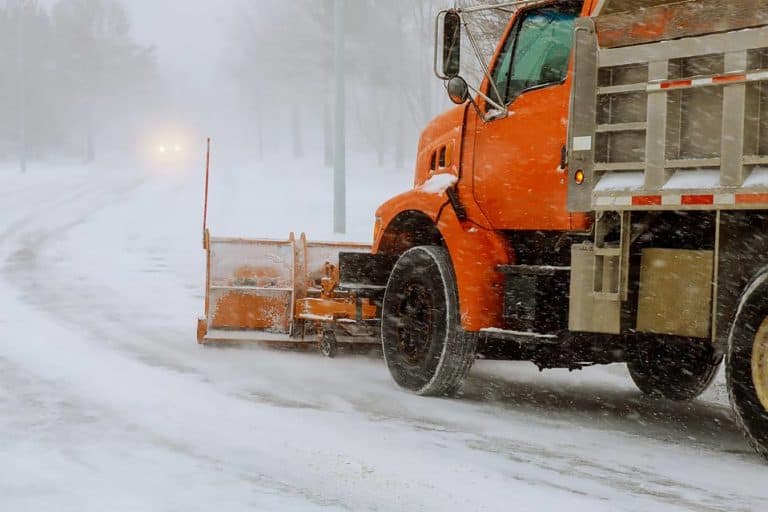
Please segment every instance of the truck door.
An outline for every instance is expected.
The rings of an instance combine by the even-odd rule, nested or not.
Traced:
[[[479,102],[486,121],[478,120],[475,141],[473,185],[476,200],[494,228],[521,230],[565,230],[571,228],[567,205],[567,175],[560,167],[562,149],[566,141],[570,83],[567,77],[573,39],[574,20],[579,16],[583,2],[565,1],[519,12],[496,59],[491,74],[495,90],[487,80],[485,93],[497,103],[508,109],[509,115],[501,118],[489,102]]]

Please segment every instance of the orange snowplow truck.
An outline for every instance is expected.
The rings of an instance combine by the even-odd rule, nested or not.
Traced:
[[[303,236],[285,241],[221,240],[206,235],[209,263],[206,315],[198,328],[200,342],[251,340],[300,343],[318,341],[328,356],[343,342],[380,343],[391,374],[399,386],[421,395],[445,395],[457,391],[476,358],[532,361],[541,368],[579,369],[596,364],[625,363],[642,392],[675,400],[691,400],[708,388],[724,359],[735,415],[759,453],[768,454],[768,0],[539,0],[442,11],[437,18],[435,69],[457,106],[431,122],[420,139],[413,189],[386,202],[377,210],[373,245],[312,244]],[[510,20],[490,62],[483,62],[477,37],[466,20],[476,12],[493,9]],[[483,77],[473,87],[462,76],[462,62],[474,51]]]

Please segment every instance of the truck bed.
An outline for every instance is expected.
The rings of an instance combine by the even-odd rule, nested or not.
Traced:
[[[768,13],[768,0],[740,0],[727,4],[719,0],[661,4],[621,15],[611,13],[579,20],[576,30],[575,69],[569,132],[569,166],[572,176],[581,169],[585,177],[584,184],[569,182],[569,210],[578,211],[645,209],[761,209],[768,207]]]

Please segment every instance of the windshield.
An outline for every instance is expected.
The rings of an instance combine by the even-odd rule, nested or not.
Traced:
[[[497,101],[496,90],[501,97],[499,103],[508,103],[524,90],[536,86],[561,82],[566,77],[573,38],[573,26],[577,15],[575,9],[547,8],[532,11],[526,14],[515,30],[509,35],[492,76],[497,89],[491,92],[493,100]]]

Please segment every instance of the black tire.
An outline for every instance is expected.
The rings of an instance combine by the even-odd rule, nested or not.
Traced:
[[[768,369],[762,364],[762,376],[753,375],[753,356],[760,346],[765,350],[766,344],[765,332],[768,327],[768,274],[762,274],[747,290],[742,296],[739,309],[729,336],[729,347],[726,359],[726,376],[731,404],[738,422],[750,442],[759,454],[768,459],[768,404],[760,400],[755,381],[763,380],[762,390],[765,394],[765,382],[768,377]]]
[[[448,396],[457,392],[474,361],[477,344],[477,334],[464,332],[461,328],[456,280],[448,252],[442,247],[422,246],[411,249],[401,256],[390,276],[384,296],[382,310],[382,346],[386,363],[393,378],[398,385],[419,395],[428,396]]]
[[[336,337],[334,331],[326,330],[321,334],[319,342],[319,347],[322,354],[326,357],[331,359],[335,358],[338,352],[338,345]]]
[[[654,397],[678,401],[688,401],[697,398],[710,386],[716,375],[723,357],[716,353],[710,345],[702,346],[700,340],[691,339],[687,341],[673,340],[661,336],[642,345],[640,351],[631,358],[627,365],[631,377],[636,385],[644,394]]]

